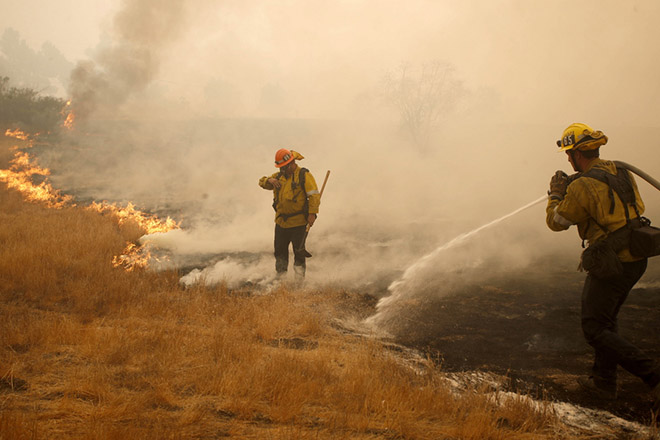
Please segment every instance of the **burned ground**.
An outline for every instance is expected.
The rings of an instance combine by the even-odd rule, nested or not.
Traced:
[[[643,382],[619,368],[619,396],[617,401],[610,403],[591,398],[578,388],[576,378],[589,372],[592,360],[592,349],[584,340],[580,326],[580,298],[584,275],[563,268],[541,274],[526,273],[494,279],[486,285],[474,286],[457,294],[412,302],[401,309],[394,330],[396,342],[422,350],[441,362],[445,371],[486,371],[504,375],[509,378],[511,389],[545,397],[551,400],[563,401],[608,411],[626,419],[649,424],[651,401]],[[660,360],[660,345],[658,337],[660,318],[660,288],[634,288],[619,315],[620,333],[655,359]]]

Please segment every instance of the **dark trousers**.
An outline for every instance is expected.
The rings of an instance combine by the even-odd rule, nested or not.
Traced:
[[[617,365],[621,365],[625,369],[642,380],[651,388],[660,383],[660,371],[646,354],[619,335],[618,330],[617,316],[630,291],[646,270],[648,260],[644,260],[623,264],[624,273],[619,276],[604,278],[598,278],[588,275],[585,282],[582,297],[582,327],[586,340],[595,349],[595,358],[593,366],[593,377],[597,386],[613,391],[616,389]]]
[[[275,226],[274,253],[276,260],[276,272],[282,273],[287,271],[289,259],[289,243],[293,244],[294,258],[294,266],[302,267],[303,273],[306,266],[304,253],[298,251],[302,246],[303,238],[304,240],[306,225],[289,228],[284,228],[276,224]]]

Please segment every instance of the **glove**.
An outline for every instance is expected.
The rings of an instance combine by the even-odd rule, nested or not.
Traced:
[[[559,200],[560,202],[564,198],[569,181],[567,174],[560,170],[558,170],[551,179],[550,184],[550,190],[547,192],[551,199]]]

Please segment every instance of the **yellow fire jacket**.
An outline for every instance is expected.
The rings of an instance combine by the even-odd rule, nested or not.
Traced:
[[[318,188],[314,178],[310,172],[305,173],[305,188],[301,188],[300,183],[300,175],[301,167],[297,166],[291,176],[287,176],[283,173],[276,173],[270,176],[261,177],[258,185],[265,189],[274,191],[274,204],[276,211],[275,221],[280,227],[288,228],[307,225],[307,219],[302,212],[307,199],[308,202],[308,214],[318,214],[320,203],[320,196]],[[267,180],[273,178],[280,180],[281,186],[278,190]]]
[[[546,211],[546,222],[549,228],[554,231],[560,231],[568,229],[573,224],[577,225],[579,237],[591,244],[607,235],[598,225],[599,224],[606,228],[610,233],[626,225],[626,218],[623,203],[614,191],[615,204],[614,212],[610,214],[610,205],[609,188],[607,184],[591,177],[581,177],[570,183],[563,201],[549,199]],[[612,162],[599,159],[595,159],[584,172],[592,168],[600,168],[616,176],[616,165]],[[640,215],[644,212],[644,205],[639,193],[634,177],[629,173],[636,198],[637,209]],[[621,261],[628,262],[639,260],[631,255],[627,248],[619,252],[618,255]],[[628,205],[630,219],[637,215],[632,205]]]

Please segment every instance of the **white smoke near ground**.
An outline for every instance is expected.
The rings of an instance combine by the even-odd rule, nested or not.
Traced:
[[[230,259],[222,260],[203,270],[198,269],[194,269],[180,279],[181,283],[186,286],[191,286],[199,283],[203,284],[209,282],[216,284],[219,282],[225,283],[228,288],[237,288],[248,284],[262,287],[269,286],[275,278],[268,269],[270,268],[270,262],[262,258],[258,260],[246,262],[236,261]]]
[[[556,168],[571,172],[564,155],[557,154],[554,143],[566,125],[580,120],[606,132],[610,139],[602,156],[632,163],[660,178],[660,164],[652,160],[660,133],[658,126],[660,60],[648,55],[660,40],[656,23],[660,8],[654,2],[564,1],[541,5],[515,1],[474,2],[382,1],[333,2],[194,2],[123,1],[110,36],[92,60],[81,62],[72,75],[71,92],[74,107],[85,122],[63,139],[59,148],[40,151],[40,158],[52,171],[53,183],[80,198],[126,202],[181,221],[182,230],[142,238],[156,251],[170,256],[166,267],[181,269],[183,283],[267,284],[274,274],[272,194],[256,186],[259,177],[274,173],[274,152],[281,147],[292,148],[307,157],[298,164],[309,169],[320,185],[326,170],[332,171],[321,205],[320,217],[308,236],[308,286],[333,284],[383,296],[411,265],[437,248],[543,196]],[[559,235],[546,229],[542,203],[436,255],[414,278],[406,280],[403,302],[424,296],[442,296],[495,276],[542,270],[548,259],[576,267],[580,249],[574,230]],[[424,149],[402,127],[402,107],[393,106],[387,80],[408,65],[414,85],[425,66],[450,66],[442,72],[455,93],[422,96],[418,101],[421,121],[427,104],[441,105],[444,111],[424,135]],[[660,218],[658,193],[640,184],[650,218]],[[569,8],[574,16],[590,17],[569,32],[559,30]],[[392,299],[382,323],[397,315]],[[456,102],[430,102],[451,97]]]

